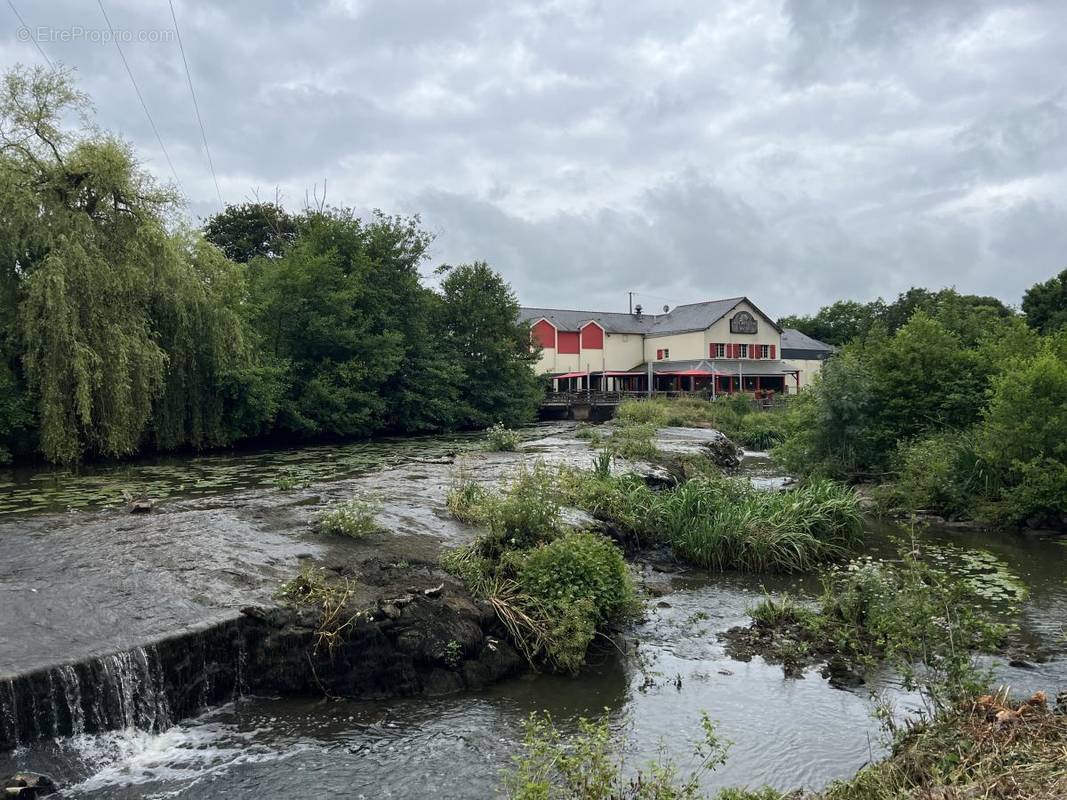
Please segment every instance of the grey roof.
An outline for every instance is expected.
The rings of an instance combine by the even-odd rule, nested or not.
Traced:
[[[520,320],[531,324],[542,318],[546,319],[562,331],[577,331],[586,323],[592,320],[598,322],[608,333],[631,333],[638,334],[648,332],[655,321],[655,316],[643,315],[639,318],[628,313],[554,309],[533,307],[520,307]]]
[[[663,314],[644,314],[640,317],[628,313],[587,311],[524,307],[520,308],[520,319],[530,324],[544,317],[560,330],[575,331],[590,320],[597,321],[608,333],[638,333],[652,336],[673,334],[690,331],[705,330],[724,316],[742,301],[746,301],[756,308],[745,296],[681,305]],[[776,330],[780,330],[773,321],[766,318]]]
[[[801,350],[833,352],[835,348],[831,345],[825,343],[815,339],[795,329],[783,329],[781,337],[781,346],[782,350]]]

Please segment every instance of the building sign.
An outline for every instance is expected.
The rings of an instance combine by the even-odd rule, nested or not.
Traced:
[[[742,334],[756,334],[758,330],[757,322],[753,315],[746,311],[740,311],[731,318],[729,325],[731,333]]]

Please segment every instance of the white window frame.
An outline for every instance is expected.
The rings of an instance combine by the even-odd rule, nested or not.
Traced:
[[[749,357],[748,351],[749,345],[743,342],[740,346],[740,351],[739,358],[748,359]]]
[[[726,347],[725,343],[715,343],[715,353],[714,358],[725,358],[725,353]]]
[[[767,344],[759,345],[760,349],[761,358],[766,359],[770,359],[770,346]]]

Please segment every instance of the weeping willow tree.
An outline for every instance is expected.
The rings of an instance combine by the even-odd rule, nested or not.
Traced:
[[[243,279],[218,251],[186,232],[169,233],[166,222],[175,218],[179,199],[173,190],[158,185],[139,167],[128,145],[91,127],[88,99],[74,88],[69,72],[17,68],[4,76],[0,105],[0,269],[9,311],[0,318],[12,365],[35,417],[40,451],[50,460],[70,463],[88,454],[113,457],[132,453],[147,442],[163,448],[218,445],[265,422],[247,419],[246,383],[257,381],[254,351],[239,313]],[[251,403],[262,415],[271,413],[271,401],[258,399]]]

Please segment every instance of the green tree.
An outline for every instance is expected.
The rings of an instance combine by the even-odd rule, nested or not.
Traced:
[[[542,386],[532,368],[539,354],[532,348],[528,326],[519,321],[519,306],[511,287],[483,261],[442,270],[448,272],[441,285],[444,301],[442,317],[443,327],[452,357],[462,368],[460,424],[464,427],[487,427],[496,421],[511,425],[528,422],[534,417],[543,392]]]
[[[818,340],[834,345],[843,345],[867,334],[875,322],[879,320],[884,310],[884,304],[880,299],[871,303],[861,303],[857,301],[838,301],[821,309],[818,313],[812,316],[800,316],[784,317],[778,321],[781,327],[794,328]]]
[[[207,256],[164,227],[177,208],[174,192],[157,186],[137,164],[127,144],[90,127],[88,100],[74,89],[68,72],[16,68],[5,76],[0,94],[0,244],[7,365],[32,408],[39,430],[39,448],[49,460],[68,462],[90,455],[123,456],[141,447],[156,421],[158,440],[170,446],[220,444],[228,439],[221,417],[225,409],[212,396],[224,372],[239,368],[251,355],[240,347],[235,324],[199,325],[204,319],[222,320],[232,299],[221,295],[215,279],[197,266]],[[81,128],[66,130],[63,120],[82,116]],[[166,392],[179,384],[185,392],[170,403]],[[24,425],[28,416],[19,403],[15,424]]]
[[[293,216],[276,203],[262,202],[226,205],[225,209],[207,219],[203,229],[205,238],[219,248],[226,257],[238,263],[247,263],[256,258],[277,258],[283,255],[296,240],[299,232],[300,219]]]
[[[1049,333],[1067,327],[1067,268],[1047,281],[1035,284],[1025,292],[1022,302],[1022,308],[1028,323],[1031,327],[1043,333]]]

